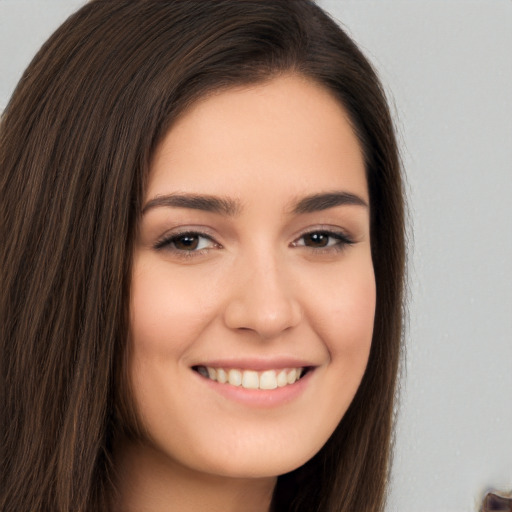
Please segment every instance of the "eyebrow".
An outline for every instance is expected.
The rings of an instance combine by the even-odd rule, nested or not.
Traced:
[[[159,195],[152,199],[143,207],[142,214],[152,209],[159,207],[167,207],[192,209],[216,213],[228,216],[234,216],[240,213],[242,209],[242,205],[239,201],[232,199],[209,195],[191,194],[169,194],[167,195]],[[350,205],[362,206],[367,208],[368,204],[360,197],[354,194],[346,192],[329,192],[315,194],[305,197],[292,204],[291,213],[296,214],[305,214],[320,211],[339,206]]]
[[[229,216],[233,216],[239,213],[241,209],[241,203],[232,199],[208,195],[184,194],[170,194],[168,195],[159,195],[146,203],[142,211],[142,215],[153,208],[162,207],[169,207],[193,209],[222,214]]]
[[[316,212],[339,206],[348,205],[354,205],[368,208],[367,202],[360,197],[354,194],[346,192],[337,192],[320,193],[305,197],[301,199],[292,206],[292,214],[303,214]]]

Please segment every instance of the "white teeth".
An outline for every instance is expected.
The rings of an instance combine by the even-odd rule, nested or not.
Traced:
[[[247,389],[258,389],[259,385],[259,380],[257,372],[253,371],[245,371],[243,372],[242,381],[242,387],[246,388]]]
[[[250,370],[228,369],[198,366],[197,371],[203,376],[223,384],[227,383],[234,386],[240,386],[246,389],[252,389],[271,390],[295,383],[301,376],[303,372],[303,368],[293,368],[278,370],[268,370],[261,372]]]
[[[269,371],[264,371],[260,376],[260,380],[259,385],[260,389],[273,389],[277,388],[277,383],[276,372],[273,370],[267,370]]]
[[[277,376],[277,386],[279,387],[283,387],[287,385],[288,383],[287,378],[287,374],[285,370],[281,370]]]
[[[220,383],[226,383],[228,380],[227,374],[225,370],[221,368],[218,368],[217,371],[217,381]]]
[[[233,385],[234,386],[240,386],[242,382],[242,373],[238,370],[234,369],[230,369],[228,374],[228,378],[229,384]]]

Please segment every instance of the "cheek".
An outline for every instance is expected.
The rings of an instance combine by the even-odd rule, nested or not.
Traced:
[[[376,289],[373,268],[370,260],[365,265],[357,266],[350,272],[338,274],[337,278],[332,277],[326,286],[325,293],[317,295],[317,311],[315,329],[323,341],[329,354],[330,370],[328,377],[329,391],[326,395],[326,408],[337,412],[340,418],[344,414],[357,390],[364,374],[367,364],[372,341],[376,299]]]
[[[181,436],[186,429],[180,429],[178,420],[182,415],[172,414],[168,411],[181,410],[183,406],[180,402],[180,388],[186,373],[190,370],[183,364],[183,356],[197,338],[207,322],[197,288],[188,276],[182,276],[176,271],[170,275],[169,265],[149,258],[139,258],[132,277],[130,305],[130,329],[128,343],[127,378],[129,383],[133,416],[138,427],[137,434],[143,439],[158,443],[168,437],[175,438],[177,444],[190,444],[188,438]]]
[[[333,360],[345,356],[367,356],[372,340],[376,300],[376,288],[373,267],[370,260],[363,260],[358,265],[351,267],[349,271],[326,276],[323,289],[318,292],[315,297],[317,310],[315,330],[320,333],[328,349]]]
[[[138,270],[134,275],[132,281],[130,308],[130,329],[132,350],[140,357],[163,357],[168,356],[179,357],[197,337],[207,323],[210,309],[209,304],[213,299],[204,295],[202,286],[199,286],[201,278],[191,279],[190,274],[181,275],[178,271],[171,273],[168,264],[157,262],[139,263]]]
[[[376,299],[376,293],[373,272],[368,279],[359,281],[351,286],[351,293],[343,294],[338,301],[339,306],[333,310],[331,318],[333,322],[333,329],[340,333],[339,342],[333,341],[330,347],[332,354],[336,355],[340,352],[363,352],[368,351],[372,340]]]

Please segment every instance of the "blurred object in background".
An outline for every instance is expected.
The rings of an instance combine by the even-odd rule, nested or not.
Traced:
[[[507,496],[497,494],[493,492],[494,493],[489,493],[485,496],[482,509],[482,512],[512,512],[512,495]]]

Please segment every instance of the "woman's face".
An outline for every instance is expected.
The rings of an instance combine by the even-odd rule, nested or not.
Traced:
[[[225,476],[256,477],[281,475],[303,464],[321,448],[346,412],[364,373],[371,344],[375,304],[375,283],[370,249],[369,200],[361,149],[343,108],[323,87],[299,77],[287,75],[262,84],[219,92],[197,103],[176,122],[154,154],[134,258],[131,297],[129,374],[137,412],[145,433],[143,444],[178,468]]]

